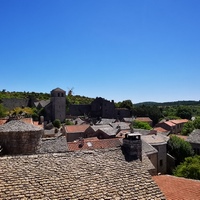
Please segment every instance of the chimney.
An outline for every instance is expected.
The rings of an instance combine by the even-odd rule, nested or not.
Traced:
[[[126,133],[125,138],[123,140],[123,148],[126,160],[130,161],[134,160],[139,159],[142,161],[142,147],[141,134],[139,133]]]

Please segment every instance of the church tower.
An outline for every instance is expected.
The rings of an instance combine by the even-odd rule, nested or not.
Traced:
[[[65,122],[64,121],[66,117],[66,91],[63,90],[59,88],[58,88],[51,90],[51,120],[54,121],[55,119],[59,119],[61,122]]]

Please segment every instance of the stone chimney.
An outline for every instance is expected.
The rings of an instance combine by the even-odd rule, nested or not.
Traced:
[[[123,149],[125,156],[128,161],[139,159],[142,161],[142,147],[141,134],[139,133],[126,133],[125,138],[123,140]]]

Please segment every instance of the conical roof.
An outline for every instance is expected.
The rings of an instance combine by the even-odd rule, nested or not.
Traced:
[[[0,132],[21,132],[34,131],[38,131],[42,129],[42,128],[36,126],[31,124],[29,124],[19,120],[12,120],[0,126]]]

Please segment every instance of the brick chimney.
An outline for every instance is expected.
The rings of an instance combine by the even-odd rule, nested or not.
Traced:
[[[134,160],[139,159],[142,161],[142,147],[141,134],[139,133],[127,133],[126,132],[125,137],[123,140],[123,148],[126,159],[130,161],[130,160]]]

